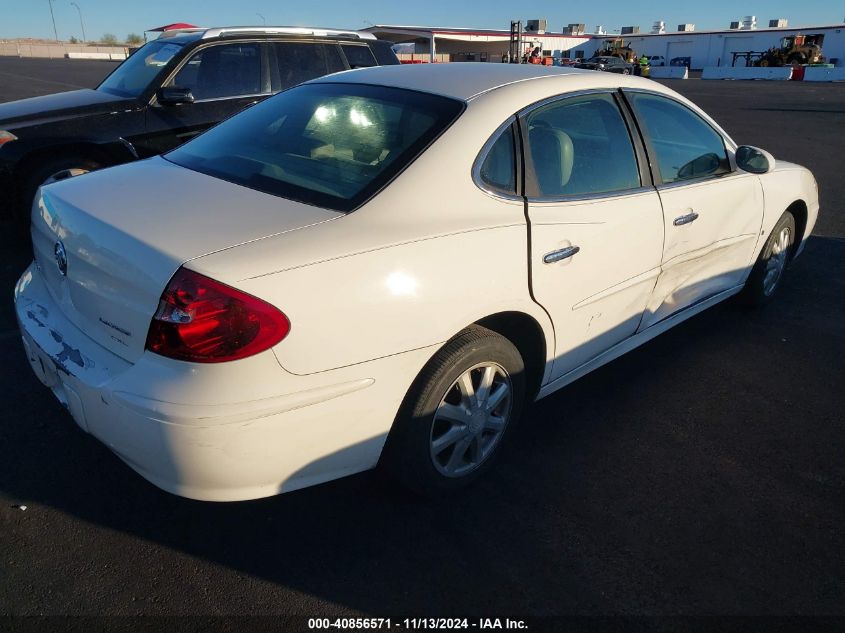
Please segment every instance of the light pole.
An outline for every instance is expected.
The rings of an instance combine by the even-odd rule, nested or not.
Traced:
[[[83,37],[82,40],[83,43],[87,41],[85,33],[84,24],[80,7],[76,2],[70,2],[70,4],[76,8],[79,14],[80,23]]]
[[[261,13],[257,13],[255,14],[263,20],[263,23],[266,27],[266,19]]]
[[[53,6],[52,4],[54,0],[48,0],[52,21],[54,32],[55,39],[58,43],[59,39],[57,33],[55,19],[53,11]]]

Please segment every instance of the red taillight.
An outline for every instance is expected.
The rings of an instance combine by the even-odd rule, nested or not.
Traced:
[[[245,358],[270,348],[283,339],[290,330],[290,323],[283,313],[271,305],[257,298],[187,269],[180,268],[169,283],[161,298],[158,309],[152,320],[146,344],[148,350],[173,359],[204,363],[217,363]]]

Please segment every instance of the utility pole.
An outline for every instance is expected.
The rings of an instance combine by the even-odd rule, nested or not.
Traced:
[[[53,11],[53,7],[52,2],[55,0],[48,0],[52,21],[54,32],[55,39],[58,43],[59,39],[57,33],[55,19]]]
[[[82,39],[83,43],[87,41],[85,33],[84,24],[80,7],[76,2],[70,2],[70,4],[76,8],[79,14],[80,23],[82,31]]]

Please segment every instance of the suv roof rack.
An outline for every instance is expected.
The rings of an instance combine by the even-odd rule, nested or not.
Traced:
[[[157,39],[162,39],[175,36],[182,35],[188,33],[200,33],[209,30],[205,27],[187,27],[185,28],[171,29],[161,32]]]
[[[343,37],[353,39],[362,39],[373,40],[377,39],[372,33],[359,31],[302,27],[218,27],[206,29],[201,39],[207,39],[229,35],[241,34],[296,35],[319,37]]]

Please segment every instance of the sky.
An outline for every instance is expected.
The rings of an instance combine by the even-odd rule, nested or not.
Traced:
[[[768,19],[786,17],[790,26],[813,26],[845,22],[845,4],[831,0],[768,0],[714,0],[694,3],[666,2],[656,5],[628,0],[605,0],[599,3],[586,1],[525,3],[501,0],[483,0],[479,2],[459,2],[443,0],[410,1],[342,0],[318,0],[293,2],[277,0],[75,0],[82,12],[87,38],[92,41],[110,32],[122,40],[128,35],[173,22],[186,22],[202,26],[262,25],[284,25],[361,28],[374,24],[394,24],[508,29],[511,19],[546,18],[549,22],[549,30],[558,32],[568,23],[586,23],[590,33],[600,24],[610,33],[622,26],[637,25],[647,33],[655,20],[665,20],[668,30],[674,30],[679,23],[694,23],[697,29],[727,28],[730,22],[746,15],[756,15],[759,26],[768,26]],[[53,38],[49,0],[0,0],[0,38],[32,37]],[[69,0],[52,0],[59,39],[82,38],[79,15]]]

